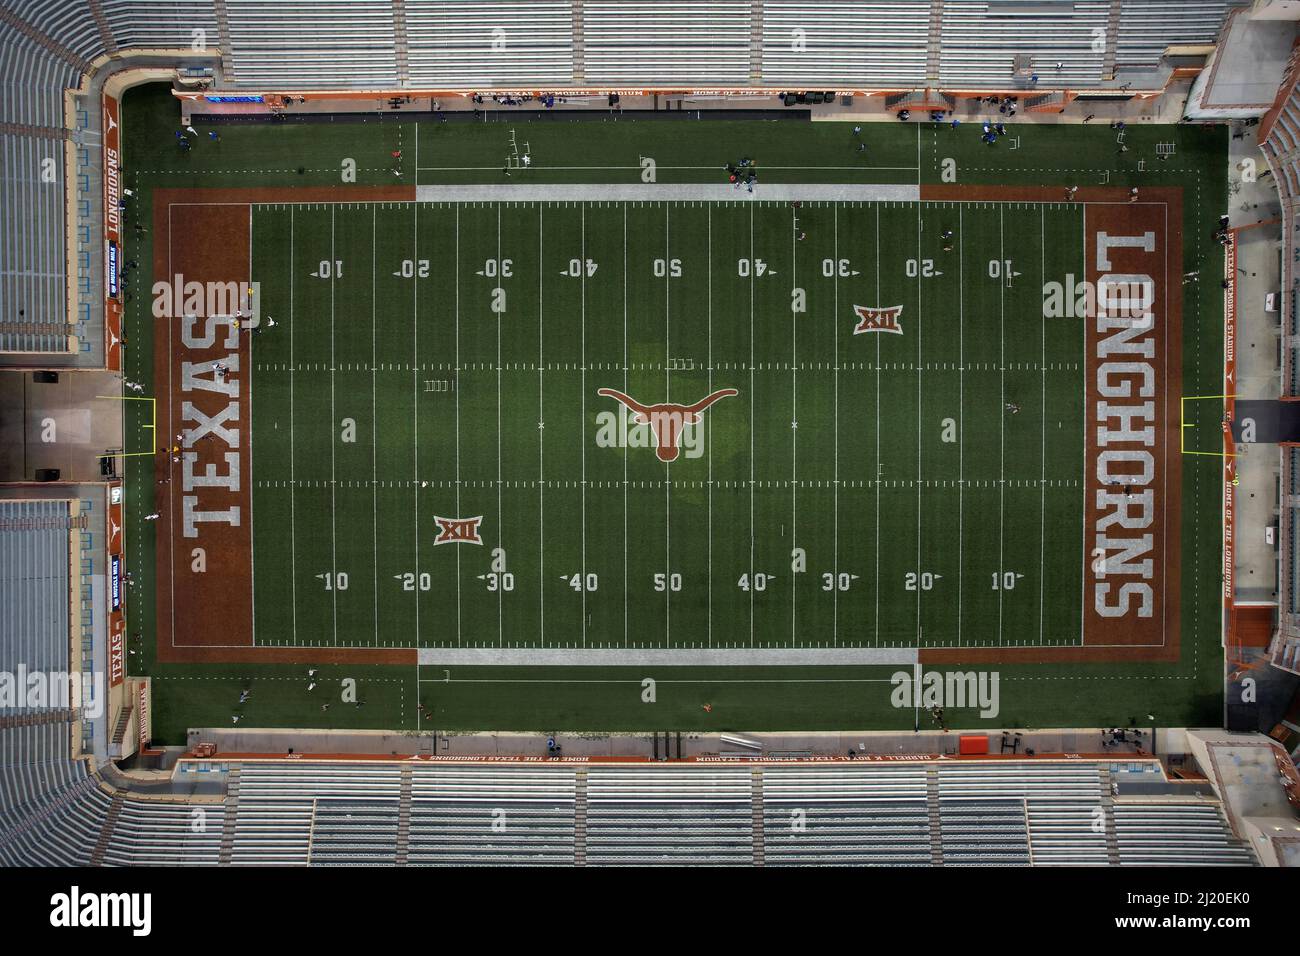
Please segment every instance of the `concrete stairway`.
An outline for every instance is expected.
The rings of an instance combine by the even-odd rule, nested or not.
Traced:
[[[223,828],[218,861],[220,865],[229,865],[232,861],[238,806],[238,800],[240,781],[240,767],[235,767],[228,773],[226,799],[225,797]]]
[[[112,843],[112,839],[117,820],[121,813],[122,807],[125,801],[125,796],[124,792],[118,792],[114,796],[101,827],[100,833],[94,849],[91,854],[90,865],[95,866],[102,866],[107,850]]]

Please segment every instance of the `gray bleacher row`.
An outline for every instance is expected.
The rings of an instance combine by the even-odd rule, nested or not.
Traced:
[[[26,801],[36,820],[27,824],[0,810],[0,861],[278,865],[569,865],[750,865],[761,853],[764,865],[1107,865],[1252,865],[1251,851],[1233,837],[1216,803],[1178,801],[1110,804],[1105,767],[1094,763],[785,764],[773,765],[314,763],[289,760],[231,764],[226,805],[191,806],[111,796],[82,774],[32,787],[39,795]]]
[[[0,670],[13,674],[22,666],[29,672],[65,674],[69,668],[71,570],[69,502],[65,500],[0,500]],[[0,708],[0,717],[36,713],[51,707],[30,707],[21,699],[14,708]]]
[[[236,86],[276,86],[285,82],[304,88],[453,84],[479,87],[574,83],[576,71],[586,84],[668,84],[677,82],[869,84],[902,87],[924,84],[932,5],[928,0],[811,3],[806,0],[691,0],[584,0],[406,0],[397,19],[391,0],[225,0],[223,23],[214,0],[101,0],[105,29],[114,47],[186,47],[198,41],[215,48],[228,33],[228,61]],[[940,22],[942,83],[967,88],[1007,86],[1014,55],[1031,55],[1045,85],[1094,84],[1103,79],[1104,55],[1095,40],[1097,30],[1112,32],[1116,66],[1152,68],[1168,45],[1213,43],[1227,8],[1243,0],[1184,0],[1173,18],[1162,0],[1123,0],[1113,21],[1110,0],[1041,0],[1032,4],[993,0],[946,0]],[[107,50],[107,42],[87,6],[55,0],[9,0],[8,7],[76,56],[90,60]],[[761,76],[751,75],[750,48],[755,40],[761,53]],[[406,76],[398,78],[400,62],[410,65]]]
[[[79,71],[32,40],[0,26],[0,142],[0,256],[0,351],[64,351],[67,347],[66,315],[65,196],[63,89],[79,82]]]

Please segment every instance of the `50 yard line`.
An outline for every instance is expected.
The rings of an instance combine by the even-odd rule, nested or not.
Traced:
[[[670,646],[671,598],[672,563],[671,558],[671,465],[664,463],[665,483],[665,564],[665,647]],[[665,240],[664,274],[665,278],[665,402],[670,401],[670,374],[668,370],[671,364],[670,297],[670,269],[667,265],[671,262],[670,247],[670,203],[665,203]]]

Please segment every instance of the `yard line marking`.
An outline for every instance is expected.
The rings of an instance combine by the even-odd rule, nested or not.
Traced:
[[[706,449],[708,474],[707,562],[708,587],[706,628],[708,646],[712,648],[712,600],[713,578],[712,555],[712,521],[713,487],[712,464],[712,440]],[[713,393],[712,321],[712,205],[706,207],[707,231],[707,288],[706,305],[707,327],[707,394]]]
[[[377,205],[372,205],[372,357],[371,365],[372,383],[372,525],[374,632],[376,645],[379,645],[378,611],[377,489],[377,434],[378,430],[377,415],[376,373],[377,359],[377,301],[376,297],[377,255]],[[419,726],[419,712],[417,707],[417,730]],[[417,689],[418,687],[418,665],[417,667]]]
[[[1041,329],[1042,346],[1041,397],[1040,480],[1040,573],[1039,606],[1040,629],[1039,644],[1044,644],[1044,588],[1045,566],[1045,507],[1046,473],[1045,461],[1047,408],[1046,403],[1046,318],[1043,317]],[[1045,207],[1040,206],[1040,287],[1045,287],[1046,281],[1045,248]]]
[[[581,485],[581,507],[582,511],[581,526],[581,562],[582,576],[580,593],[582,618],[581,629],[583,647],[587,645],[587,572],[586,539],[586,480],[585,459],[586,439],[585,430],[587,426],[586,415],[586,304],[585,287],[586,283],[585,228],[585,203],[580,210],[580,246],[582,262],[580,269],[580,304],[582,369],[581,374],[581,418],[580,435],[582,484]]]
[[[623,590],[624,598],[624,646],[628,646],[629,642],[628,571],[628,537],[627,533],[628,515],[628,448],[625,443],[623,450]],[[627,203],[622,207],[623,217],[623,390],[627,394],[628,380],[628,354],[627,347],[628,325],[627,296]]]
[[[922,349],[922,324],[921,317],[922,283],[918,267],[917,290],[917,315],[915,320],[917,347],[917,473],[916,491],[917,509],[917,565],[916,569],[918,576],[922,573],[922,519],[921,504],[922,488],[921,469],[922,377],[923,360]],[[917,202],[916,209],[917,260],[919,264],[922,258],[921,233],[923,227],[921,203]],[[921,604],[923,589],[919,585],[916,589],[916,633],[920,644],[919,636],[922,632]],[[918,158],[920,150],[920,129],[918,125]]]
[[[455,274],[454,291],[454,347],[456,376],[458,381],[460,368],[459,334],[460,270],[460,231],[459,224],[460,204],[455,207],[454,222],[455,226],[454,249]],[[456,512],[458,517],[462,516],[460,494],[461,487],[460,474],[461,457],[460,452],[460,430],[459,395],[461,390],[458,386],[455,391],[455,486]],[[457,575],[457,647],[462,644],[461,615],[461,569],[460,548],[456,547]],[[418,553],[418,528],[417,530],[417,555]]]
[[[797,493],[798,483],[797,460],[798,419],[797,410],[797,377],[798,373],[796,313],[791,309],[791,339],[792,351],[791,355],[792,421],[792,470],[791,474],[792,532],[791,542],[792,548],[797,546]],[[796,210],[791,206],[791,281],[793,286],[797,287],[797,257],[796,253],[797,233],[796,227],[797,219]],[[795,586],[796,575],[791,572],[791,646],[797,643],[796,617],[797,594]]]
[[[334,266],[337,262],[335,234],[335,207],[331,206],[330,334],[330,407],[331,463],[331,574],[331,590],[333,638],[334,645],[338,646],[337,621],[337,567],[335,467],[336,460],[335,415],[335,289],[337,270]]]
[[[418,281],[412,281],[413,303],[413,354],[412,377],[414,430],[413,476],[413,485],[415,528],[415,582],[416,588],[414,593],[415,611],[415,624],[414,643],[418,648],[420,640],[420,628],[419,624],[420,604],[419,576],[420,572],[419,546],[420,532],[418,432],[418,406],[419,402],[418,381],[419,376],[418,347],[418,327],[419,323],[418,304]],[[418,264],[418,219],[419,203],[414,203],[413,208],[413,262]],[[459,561],[459,547],[457,553]]]
[[[289,406],[290,414],[290,481],[295,482],[294,425],[294,368],[295,284],[296,260],[294,256],[295,238],[294,232],[295,218],[295,209],[290,206],[290,262],[289,291],[290,295],[289,340],[290,366],[289,370],[290,386]],[[291,523],[291,581],[293,636],[293,644],[297,646],[296,623],[296,512],[294,486],[291,486],[289,495]]]
[[[840,366],[839,353],[839,335],[837,330],[833,335],[834,355],[834,369],[833,373],[834,389],[833,414],[834,452],[833,557],[833,567],[835,578],[832,594],[833,608],[832,646],[838,646],[839,540],[839,492],[840,488],[838,450],[839,446],[838,409],[840,396],[838,379]],[[836,265],[833,271],[833,315],[838,323],[839,312],[838,267],[838,214],[839,204],[834,204],[833,209],[833,252]]]
[[[964,241],[963,204],[958,204],[959,220],[958,238],[959,290],[959,403],[958,408],[959,430],[959,469],[958,490],[959,494],[958,551],[958,578],[957,645],[961,647],[961,633],[963,617],[962,606],[964,555],[963,546],[964,536],[964,374],[966,366],[964,350]]]
[[[665,516],[666,535],[665,540],[665,634],[664,647],[670,646],[671,594],[672,563],[671,554],[671,473],[670,464],[664,462]],[[671,347],[670,312],[670,274],[671,270],[668,266],[671,261],[670,244],[670,204],[665,202],[665,248],[664,291],[665,299],[665,402],[671,401],[669,372]]]
[[[881,353],[880,336],[876,334],[876,359],[875,364],[876,378],[875,426],[877,476],[875,483],[876,494],[875,513],[875,643],[879,647],[880,631],[879,605],[880,601],[880,567],[879,556],[880,526],[880,429]],[[880,207],[878,203],[875,208],[875,254],[876,302],[880,303],[880,223]]]
[[[538,204],[538,303],[539,315],[538,338],[538,399],[539,403],[538,432],[539,553],[540,565],[539,606],[539,640],[541,647],[545,646],[545,532],[544,513],[545,491],[544,452],[544,392],[544,331],[543,278],[545,271],[543,267],[544,204]]]
[[[1005,399],[1005,294],[1006,284],[1004,280],[999,282],[1000,316],[1000,380],[1001,396],[999,406],[1000,436],[999,526],[999,558],[998,573],[1000,577],[1003,572],[1004,558],[1005,445],[1006,404]],[[1002,646],[1003,616],[1003,602],[1004,588],[998,587],[998,646]],[[1005,264],[1005,252],[1003,231],[1004,219],[1004,207],[999,204],[999,259]]]
[[[251,645],[257,647],[256,630],[256,603],[255,596],[257,576],[256,571],[253,505],[253,491],[255,487],[255,480],[253,476],[253,435],[252,422],[253,406],[254,340],[255,336],[251,332],[248,336],[249,352],[249,360],[247,372],[248,393],[247,398],[250,426],[248,431],[249,487],[250,581],[250,619],[252,632]],[[248,266],[250,285],[253,278],[253,221],[254,207],[250,202],[248,209],[249,244],[248,257]]]
[[[752,585],[752,578],[755,566],[754,531],[755,500],[755,450],[754,446],[755,416],[754,390],[755,382],[755,292],[753,271],[751,267],[750,272],[750,333],[751,345],[750,368],[750,385],[751,405],[750,438],[751,465],[750,474],[750,550],[749,572],[751,577],[750,600],[750,647],[754,646],[754,591]],[[750,204],[750,240],[749,247],[751,264],[754,257],[754,206]]]
[[[497,481],[498,503],[497,542],[498,552],[502,547],[502,529],[504,518],[502,504],[502,484],[501,405],[501,313],[497,311],[497,354],[496,358],[497,392],[497,446],[498,458]],[[504,588],[498,585],[498,645],[504,645],[503,612],[503,600]],[[501,261],[501,227],[502,205],[497,204],[497,244],[496,248],[498,269]]]
[[[1080,562],[1080,623],[1079,646],[1083,646],[1085,641],[1086,595],[1087,577],[1091,552],[1087,547],[1087,484],[1088,468],[1087,453],[1088,417],[1086,413],[1081,416],[1082,420],[1081,446],[1082,450],[1080,478],[1083,489],[1081,497],[1081,545],[1085,551],[1084,560]],[[1086,319],[1080,324],[1082,336],[1081,350],[1084,372],[1081,385],[1081,408],[1087,408],[1087,345],[1088,323]],[[1081,275],[1087,279],[1088,248],[1087,205],[1085,202],[1081,217]]]

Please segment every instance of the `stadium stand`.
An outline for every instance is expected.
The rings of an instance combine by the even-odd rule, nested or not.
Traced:
[[[0,659],[13,666],[26,668],[29,672],[66,674],[69,670],[69,651],[72,536],[71,503],[66,500],[0,500],[0,623]],[[21,716],[49,709],[21,704],[6,712]]]
[[[753,854],[753,814],[750,776],[746,768],[682,767],[621,767],[596,765],[588,773],[586,860],[589,865],[722,864],[749,864]]]
[[[1156,67],[1171,46],[1212,44],[1233,0],[1188,0],[1173,19],[1161,0],[963,0],[809,4],[800,0],[695,4],[561,0],[361,0],[267,5],[259,0],[102,0],[89,6],[54,0],[0,1],[0,353],[53,354],[89,349],[86,324],[97,320],[91,257],[98,255],[98,144],[87,115],[96,105],[68,98],[106,55],[158,48],[219,49],[228,89],[388,89],[703,84],[758,87],[938,86],[971,91],[1003,89],[1037,70],[1040,89],[1088,86]],[[643,864],[1252,864],[1253,859],[1213,800],[1116,800],[1101,763],[732,764],[670,765],[241,762],[222,767],[224,802],[162,799],[115,789],[87,760],[71,757],[78,720],[66,707],[20,708],[0,721],[0,863],[7,865],[234,865]],[[70,534],[83,501],[0,502],[0,656],[5,667],[68,671],[74,640],[89,651],[92,629],[77,610],[88,605],[90,536]],[[1283,202],[1283,395],[1300,395],[1295,288],[1300,214],[1300,113],[1293,81],[1264,145]],[[1278,647],[1294,671],[1300,667],[1294,525],[1300,505],[1300,449],[1285,448],[1283,454],[1283,619],[1292,636]],[[78,308],[68,314],[69,262],[74,262]],[[68,150],[77,176],[67,181]]]
[[[1121,864],[1252,865],[1251,851],[1234,837],[1216,802],[1181,798],[1113,802],[1113,815],[1096,812],[1111,801],[1107,766],[1091,762],[776,764],[537,764],[253,761],[221,765],[226,781],[225,806],[115,792],[60,753],[58,725],[27,729],[23,741],[1,731],[0,863],[11,864],[473,865],[926,865]]]
[[[763,845],[764,865],[927,865],[932,863],[929,773],[923,765],[884,766],[869,774],[858,773],[857,768],[834,765],[829,767],[795,766],[773,766],[762,771]]]
[[[80,86],[99,58],[155,49],[220,50],[224,86],[233,90],[492,89],[618,85],[834,86],[855,85],[901,89],[940,84],[962,90],[1002,89],[1027,79],[1015,70],[1018,63],[1039,74],[1038,89],[1097,85],[1121,70],[1153,70],[1171,45],[1212,43],[1232,0],[1193,0],[1171,21],[1153,0],[1049,0],[1029,5],[998,0],[949,0],[936,18],[927,0],[871,3],[721,0],[705,4],[496,0],[363,0],[266,4],[258,0],[106,0],[87,6],[53,0],[6,0],[0,14],[0,151],[6,169],[0,199],[0,353],[54,354],[92,351],[90,323],[102,321],[94,292],[99,179],[87,144],[94,140],[84,105],[65,108],[63,90]],[[69,258],[75,263],[77,305],[68,315]],[[77,182],[67,183],[63,150],[73,148]],[[77,244],[69,251],[67,219],[73,217]],[[1095,33],[1100,28],[1109,40],[1098,51]]]
[[[1300,282],[1300,153],[1300,95],[1297,91],[1297,81],[1300,77],[1300,48],[1291,55],[1277,101],[1261,123],[1260,145],[1276,185],[1281,206],[1280,359],[1280,395],[1284,398],[1300,397],[1300,318],[1296,317]],[[1290,446],[1280,447],[1279,526],[1279,628],[1269,650],[1273,664],[1285,670],[1300,674],[1300,572],[1296,559],[1297,523],[1300,519],[1300,449]]]

